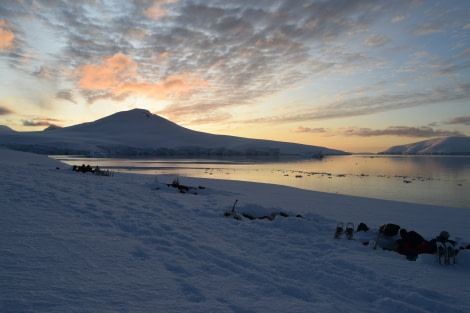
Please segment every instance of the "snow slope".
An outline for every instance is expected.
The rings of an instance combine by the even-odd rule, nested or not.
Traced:
[[[449,155],[470,155],[470,137],[446,137],[444,138],[438,138],[422,141],[416,143],[405,145],[401,145],[392,147],[378,154],[416,154]]]
[[[0,149],[0,230],[0,312],[301,312],[467,312],[470,305],[470,250],[461,251],[456,265],[446,266],[436,264],[432,255],[421,255],[415,263],[394,252],[372,249],[377,227],[383,223],[392,222],[417,231],[429,240],[444,229],[463,245],[470,239],[470,210],[429,206],[321,193],[274,185],[181,177],[179,183],[195,187],[194,193],[181,193],[168,185],[175,177],[115,173],[109,177],[71,171],[70,167],[44,156]],[[333,239],[335,226],[339,220],[367,223],[372,229],[368,232],[355,234],[357,240]],[[223,216],[224,211],[229,210],[238,198],[237,212],[259,216],[282,210],[290,216],[285,218],[279,216],[274,219],[237,220]]]
[[[0,125],[0,134],[10,134],[16,132],[10,128],[9,127],[4,125]]]
[[[315,155],[321,152],[325,154],[345,154],[345,152],[321,147],[265,140],[252,139],[230,136],[208,134],[187,129],[142,109],[135,109],[130,111],[120,112],[96,121],[68,127],[39,132],[12,132],[0,131],[0,146],[18,150],[46,154],[76,154],[98,156],[181,155],[179,156],[222,155]]]

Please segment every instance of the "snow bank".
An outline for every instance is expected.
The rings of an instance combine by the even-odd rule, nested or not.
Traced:
[[[456,266],[437,265],[432,255],[422,255],[415,263],[394,252],[372,248],[377,228],[383,223],[392,222],[417,231],[429,239],[445,229],[463,243],[470,238],[470,210],[428,206],[321,193],[274,185],[181,177],[180,184],[196,187],[197,193],[182,193],[170,186],[175,177],[165,176],[156,177],[118,173],[111,177],[73,172],[68,166],[42,156],[0,149],[0,161],[3,166],[0,176],[0,312],[385,312],[467,312],[470,303],[468,284],[470,280],[470,250],[461,251]],[[356,240],[333,239],[334,228],[340,220],[367,223],[371,229],[368,233],[355,233]],[[276,216],[274,221],[224,218],[223,213],[231,208],[237,199],[236,212],[258,215],[282,211],[289,217]]]

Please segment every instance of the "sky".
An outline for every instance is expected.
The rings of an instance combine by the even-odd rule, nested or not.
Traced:
[[[470,1],[457,0],[435,1],[407,0],[403,1],[341,0],[324,1],[284,0],[130,0],[126,1],[98,0],[14,0],[0,2],[0,123],[18,131],[40,131],[52,125],[65,127],[91,121],[122,111],[138,108],[146,109],[184,127],[203,132],[317,145],[352,152],[380,152],[392,146],[445,136],[470,136]]]

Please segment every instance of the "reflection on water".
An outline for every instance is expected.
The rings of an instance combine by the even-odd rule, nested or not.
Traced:
[[[88,164],[117,171],[147,174],[168,175],[182,177],[196,177],[248,181],[277,184],[318,191],[409,202],[466,208],[470,208],[470,156],[372,156],[352,155],[344,156],[325,157],[321,160],[311,159],[301,159],[292,157],[270,158],[184,159],[178,158],[170,159],[122,159],[88,158],[69,156],[52,156],[70,165]]]

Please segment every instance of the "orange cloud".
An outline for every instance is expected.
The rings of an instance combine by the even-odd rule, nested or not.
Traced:
[[[152,98],[166,98],[170,96],[179,96],[190,93],[193,90],[199,88],[206,88],[210,86],[203,79],[191,77],[191,75],[187,73],[186,73],[169,76],[160,84],[156,84],[147,82],[131,82],[125,83],[118,87],[114,92],[124,93],[128,92],[135,93]]]
[[[175,2],[174,0],[155,0],[152,6],[142,12],[145,16],[151,19],[158,19],[163,17],[167,15],[168,11],[162,7],[163,5],[168,4]]]
[[[124,80],[134,78],[136,75],[137,64],[129,57],[120,53],[119,53],[107,59],[100,65],[85,65],[79,69],[79,71],[81,78],[79,82],[78,87],[82,89],[94,90],[99,89],[109,89],[121,84]]]
[[[15,37],[12,31],[8,29],[6,20],[0,20],[0,51],[10,49],[14,47],[13,41]]]
[[[205,80],[193,76],[189,73],[185,73],[168,76],[160,83],[155,83],[139,79],[137,72],[138,64],[128,56],[119,53],[105,60],[99,65],[85,65],[78,69],[75,74],[81,77],[77,87],[87,90],[105,90],[117,97],[127,94],[136,94],[152,98],[163,99],[171,96],[176,97],[190,93],[194,89],[210,87]]]

